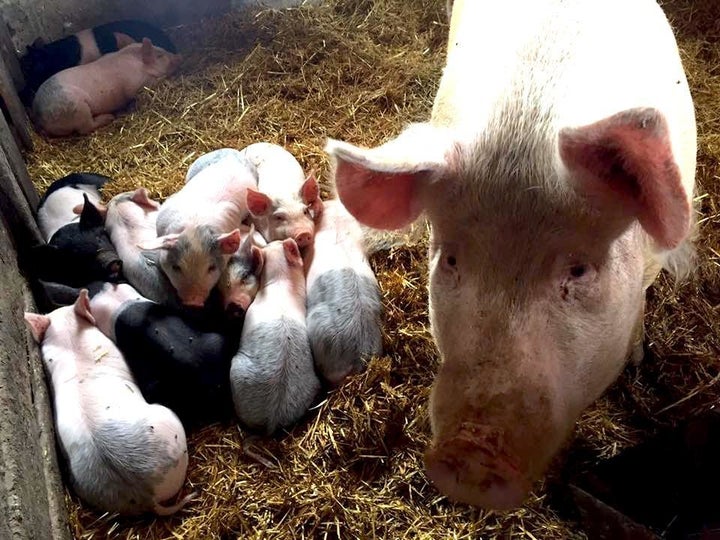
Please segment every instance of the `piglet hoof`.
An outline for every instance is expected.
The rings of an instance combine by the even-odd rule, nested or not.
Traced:
[[[266,458],[259,453],[256,449],[255,442],[260,438],[256,436],[249,436],[244,439],[242,444],[243,452],[249,457],[260,463],[268,468],[272,469],[277,468],[277,465]]]
[[[644,358],[645,354],[644,344],[641,340],[633,346],[629,359],[632,365],[636,367],[640,365]]]
[[[155,503],[153,510],[157,515],[162,516],[169,516],[174,514],[185,506],[189,502],[194,499],[198,496],[198,492],[192,492],[181,499],[180,501],[173,505],[169,506],[162,505],[161,503]]]

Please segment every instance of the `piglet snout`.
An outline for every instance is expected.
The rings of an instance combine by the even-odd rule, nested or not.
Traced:
[[[298,234],[294,236],[294,239],[300,249],[308,246],[312,243],[313,235],[309,232],[305,231]]]
[[[437,441],[425,454],[425,463],[427,475],[441,492],[448,495],[450,499],[484,508],[501,510],[516,507],[523,502],[531,486],[529,481],[521,471],[517,458],[508,451],[503,442],[503,429],[468,422],[463,424],[457,434],[449,439]]]
[[[244,317],[246,309],[239,304],[234,302],[230,302],[227,306],[225,311],[227,316],[233,319],[239,319]]]
[[[118,257],[116,253],[110,250],[102,250],[98,252],[98,259],[104,270],[106,281],[114,282],[120,279],[123,265],[122,260]]]

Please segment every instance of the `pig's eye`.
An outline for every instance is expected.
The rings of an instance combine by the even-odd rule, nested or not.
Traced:
[[[587,265],[583,264],[578,264],[571,266],[569,270],[570,276],[577,279],[583,277],[587,273],[588,269]]]
[[[208,266],[208,273],[214,272],[217,268],[217,266],[213,264]]]
[[[285,222],[287,218],[284,214],[274,214],[273,217],[274,218],[276,222]]]
[[[304,215],[308,217],[312,217],[312,214],[310,209],[307,205],[304,209]]]
[[[172,270],[178,273],[182,273],[180,272],[182,271],[180,266],[176,264],[173,264],[172,266]]]
[[[456,268],[457,262],[456,257],[453,255],[449,255],[445,257],[445,263],[448,267],[452,268]]]

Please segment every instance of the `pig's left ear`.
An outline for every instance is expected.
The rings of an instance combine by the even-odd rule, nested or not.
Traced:
[[[154,63],[153,45],[151,40],[146,37],[142,39],[141,56],[143,64],[149,65]]]
[[[300,189],[299,194],[304,204],[310,205],[316,201],[319,197],[319,187],[315,176],[315,172],[313,170],[308,176],[303,184]]]
[[[26,324],[32,335],[34,340],[39,344],[43,341],[46,332],[51,323],[51,319],[46,315],[28,312],[24,312],[24,319]]]
[[[143,250],[151,251],[163,249],[171,249],[176,243],[181,235],[178,233],[172,233],[152,239],[137,245],[137,247]]]
[[[335,140],[329,139],[325,148],[334,165],[334,181],[337,194],[348,211],[361,223],[379,229],[396,229],[404,227],[416,219],[423,209],[422,188],[426,183],[442,176],[449,171],[456,147],[453,139],[447,131],[428,124],[416,124],[409,127],[395,139],[373,149],[365,149]]]
[[[670,249],[678,246],[689,234],[691,225],[691,193],[687,193],[670,142],[667,122],[659,111],[649,108],[640,108],[624,111],[596,123],[576,128],[564,128],[559,135],[559,152],[576,190],[601,209],[628,218],[637,218],[644,229],[661,248]]]
[[[73,308],[76,314],[81,317],[86,319],[89,322],[94,325],[96,325],[95,319],[90,310],[90,303],[88,291],[87,289],[81,289],[78,297],[75,303]]]
[[[146,188],[140,187],[135,190],[130,197],[132,201],[141,206],[156,210],[160,208],[160,204],[156,201],[151,199]]]
[[[302,258],[297,244],[294,239],[290,238],[283,240],[283,248],[286,258],[288,262],[291,266],[303,266]]]
[[[240,246],[241,236],[239,229],[235,229],[231,232],[219,235],[216,239],[217,244],[222,254],[230,255],[236,252]]]

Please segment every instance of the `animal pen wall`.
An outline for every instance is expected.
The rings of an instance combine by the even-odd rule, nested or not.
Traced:
[[[697,111],[699,135],[697,208],[699,220],[697,268],[687,281],[675,284],[665,275],[651,288],[646,313],[646,360],[639,366],[629,366],[615,385],[584,413],[563,453],[523,507],[508,513],[483,512],[442,498],[424,476],[422,454],[429,441],[427,401],[438,359],[427,325],[426,237],[374,253],[371,262],[381,284],[384,307],[384,355],[371,361],[366,371],[327,395],[294,430],[262,442],[261,451],[274,466],[263,465],[243,454],[244,432],[235,424],[214,425],[189,435],[190,464],[184,493],[197,490],[199,498],[172,518],[123,518],[96,514],[61,484],[47,391],[37,349],[23,326],[22,311],[36,309],[23,269],[24,251],[41,240],[33,217],[39,196],[52,181],[74,171],[98,172],[114,178],[103,197],[145,185],[159,201],[180,187],[188,166],[199,154],[222,147],[240,148],[260,140],[284,145],[308,170],[315,168],[328,196],[328,164],[322,148],[328,136],[372,147],[398,133],[406,123],[427,119],[443,64],[447,25],[444,0],[333,0],[277,12],[229,1],[81,2],[0,0],[8,32],[0,28],[4,66],[0,70],[0,88],[7,112],[0,122],[0,255],[0,403],[0,452],[3,480],[0,495],[0,538],[169,538],[490,538],[511,536],[548,539],[594,537],[582,515],[569,510],[562,489],[595,466],[696,414],[712,410],[720,398],[720,322],[719,236],[720,82],[720,11],[713,0],[669,0],[662,3],[676,30]],[[111,19],[142,18],[165,27],[185,57],[179,73],[155,87],[141,91],[134,109],[91,136],[44,140],[31,130],[11,88],[21,86],[15,53],[39,36],[49,40]]]

